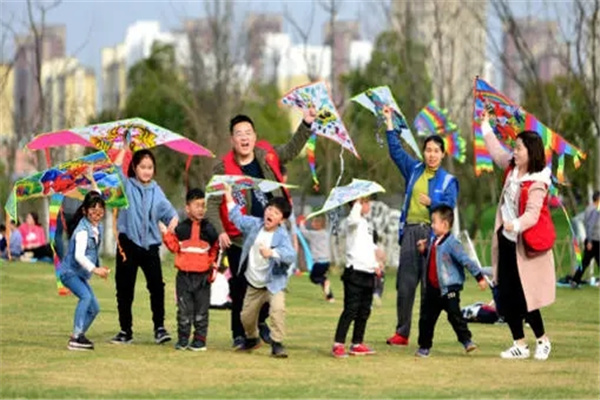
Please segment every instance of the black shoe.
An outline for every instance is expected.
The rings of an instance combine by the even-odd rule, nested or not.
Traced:
[[[289,356],[288,355],[285,348],[282,343],[274,342],[272,344],[272,350],[271,354],[273,357],[280,358],[286,358]]]
[[[189,350],[196,351],[206,351],[207,349],[205,340],[199,337],[196,337],[192,342],[188,348]]]
[[[127,333],[123,331],[120,331],[119,333],[112,338],[110,342],[114,344],[127,344],[131,343],[133,339],[132,334],[133,333]]]
[[[178,350],[186,350],[188,347],[189,342],[188,338],[182,337],[180,337],[175,345],[175,349]]]
[[[237,350],[241,350],[244,348],[245,342],[245,338],[242,336],[238,336],[234,338],[233,341],[232,347],[237,351]]]
[[[68,343],[68,349],[71,350],[91,350],[95,349],[93,343],[82,334],[75,338],[71,337]]]
[[[272,344],[272,340],[270,334],[270,329],[267,324],[263,322],[258,324],[260,338],[267,344]]]
[[[162,344],[167,342],[171,340],[171,337],[164,327],[161,327],[155,330],[155,343],[158,344]]]
[[[261,345],[261,340],[258,338],[253,338],[251,339],[246,337],[244,345],[241,349],[238,350],[248,351],[258,349]]]

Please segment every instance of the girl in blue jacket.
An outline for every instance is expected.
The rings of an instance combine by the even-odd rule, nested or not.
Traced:
[[[154,327],[154,339],[157,344],[162,344],[172,339],[164,327],[164,287],[159,250],[162,241],[158,225],[159,221],[167,225],[172,232],[178,223],[177,213],[157,183],[153,180],[156,164],[153,154],[147,148],[134,153],[128,168],[127,177],[122,176],[129,204],[128,208],[120,212],[117,225],[119,234],[116,258],[116,270],[115,279],[120,331],[110,342],[117,344],[125,344],[133,341],[132,322],[132,309],[138,265],[142,270],[145,276],[149,293]],[[116,165],[121,166],[126,150],[122,150],[115,161]]]
[[[88,193],[74,218],[73,226],[77,226],[70,235],[68,252],[61,264],[60,271],[60,278],[62,282],[79,300],[75,312],[73,333],[68,343],[68,349],[73,350],[93,350],[94,344],[84,335],[99,312],[99,306],[95,295],[87,280],[94,274],[106,279],[111,270],[99,266],[99,251],[102,235],[101,221],[105,212],[105,203],[101,196],[98,192],[93,191]]]
[[[401,247],[399,265],[397,273],[397,324],[395,334],[387,340],[387,344],[404,346],[408,345],[411,325],[413,307],[417,285],[424,277],[424,259],[417,249],[417,241],[429,238],[431,218],[430,211],[443,204],[455,208],[458,191],[458,180],[442,168],[441,164],[445,154],[444,140],[439,135],[432,135],[426,138],[423,147],[424,161],[417,160],[410,156],[403,148],[400,142],[399,133],[394,130],[392,119],[393,110],[385,106],[384,111],[387,127],[387,137],[389,152],[392,159],[397,166],[405,180],[406,189],[400,218],[399,241]]]

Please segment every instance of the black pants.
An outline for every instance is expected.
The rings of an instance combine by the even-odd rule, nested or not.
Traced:
[[[330,262],[319,262],[313,264],[310,274],[310,279],[312,283],[317,284],[323,286],[325,281],[327,280],[327,273],[330,266]]]
[[[442,296],[440,289],[434,288],[427,282],[420,310],[419,329],[419,334],[418,341],[419,347],[427,349],[432,348],[435,326],[437,321],[442,310],[446,311],[448,320],[455,332],[459,342],[464,344],[471,340],[472,336],[466,322],[462,317],[460,305],[460,296],[458,291],[451,291]]]
[[[584,244],[584,253],[582,261],[582,267],[580,270],[578,269],[573,277],[573,281],[577,283],[581,283],[581,279],[585,271],[588,267],[593,258],[595,260],[597,265],[600,266],[599,256],[600,250],[600,241],[591,241],[592,244],[592,249],[587,251],[587,245],[590,241],[586,241]]]
[[[146,279],[147,284],[146,286],[150,294],[150,302],[154,327],[155,330],[164,326],[164,317],[165,313],[164,306],[164,285],[159,254],[159,245],[153,245],[147,250],[138,246],[130,240],[123,234],[119,234],[119,243],[126,256],[125,262],[118,249],[116,255],[116,272],[115,276],[117,301],[120,326],[121,330],[127,333],[132,333],[132,305],[134,298],[136,279],[138,266],[141,267]]]
[[[178,337],[189,339],[192,323],[194,327],[194,337],[206,341],[209,319],[210,293],[210,283],[208,282],[209,272],[190,272],[178,271],[176,279],[177,311]]]
[[[39,260],[41,259],[45,259],[49,258],[53,260],[54,254],[50,245],[51,244],[46,244],[44,245],[26,250],[24,251],[29,251],[33,253],[33,257]]]
[[[524,339],[523,320],[527,321],[530,325],[537,339],[545,334],[542,317],[539,310],[528,311],[518,269],[516,254],[516,243],[509,240],[503,235],[500,228],[497,233],[499,247],[498,270],[498,298],[499,302],[497,305],[499,312],[503,316],[509,327],[514,340]]]
[[[241,337],[245,337],[245,331],[241,319],[241,311],[243,306],[243,302],[248,284],[244,274],[247,266],[247,259],[241,267],[239,263],[241,257],[242,249],[238,246],[232,244],[227,250],[229,266],[231,270],[231,277],[229,280],[229,285],[231,301],[231,326],[232,338]],[[259,314],[259,324],[264,323],[269,315],[269,303],[265,303],[262,307]]]
[[[338,343],[345,343],[346,337],[351,323],[354,322],[354,327],[352,339],[352,344],[359,344],[363,342],[367,321],[370,315],[374,284],[375,275],[370,273],[355,270],[351,267],[347,267],[342,276],[344,287],[344,308],[338,322],[334,340]]]

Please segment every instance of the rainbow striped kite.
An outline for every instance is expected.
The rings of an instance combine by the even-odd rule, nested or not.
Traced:
[[[564,161],[565,155],[572,155],[575,168],[579,167],[582,159],[586,159],[586,154],[568,142],[561,136],[544,125],[534,116],[513,102],[482,79],[476,77],[474,85],[473,126],[474,136],[475,170],[476,176],[480,176],[482,172],[488,172],[493,170],[492,160],[484,145],[480,122],[480,116],[485,107],[491,114],[490,123],[496,135],[509,151],[518,133],[527,130],[535,131],[540,135],[544,143],[547,165],[552,169],[552,156],[554,152],[558,157],[558,164],[556,172],[556,176],[559,183],[564,183]]]
[[[439,107],[436,100],[432,100],[419,112],[413,123],[419,136],[426,136],[434,134],[440,135],[444,140],[447,153],[451,155],[461,163],[465,161],[466,157],[466,142],[460,135],[457,125],[450,120],[448,116],[448,111]]]

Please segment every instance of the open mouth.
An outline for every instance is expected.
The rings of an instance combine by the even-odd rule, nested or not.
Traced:
[[[265,223],[268,225],[272,225],[272,218],[270,217],[266,217],[265,219]]]

